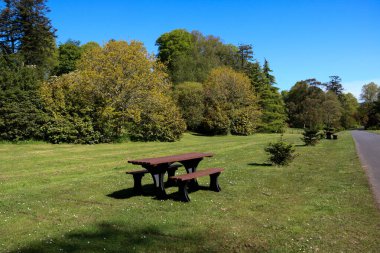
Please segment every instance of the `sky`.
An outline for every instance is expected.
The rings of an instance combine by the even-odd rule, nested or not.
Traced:
[[[359,97],[362,86],[372,81],[380,85],[380,0],[245,0],[187,0],[134,0],[49,0],[47,4],[51,11],[48,15],[57,31],[57,41],[64,44],[68,39],[79,40],[82,44],[93,41],[103,44],[111,39],[122,40],[137,40],[143,42],[149,52],[157,53],[155,42],[159,36],[174,29],[197,30],[204,34],[218,36],[225,43],[237,45],[242,44],[253,44],[255,58],[261,63],[267,58],[280,90],[289,90],[297,81],[313,78],[323,82],[329,81],[329,75],[339,75],[346,92],[350,92]]]

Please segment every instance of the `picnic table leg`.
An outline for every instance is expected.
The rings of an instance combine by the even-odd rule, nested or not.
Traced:
[[[185,161],[181,162],[184,166],[187,172],[187,173],[191,173],[196,172],[197,167],[200,162],[203,158],[199,158],[201,159],[197,159]],[[189,188],[192,189],[196,189],[200,186],[199,185],[196,179],[194,179],[189,182]]]
[[[156,172],[153,172],[151,173],[154,183],[155,188],[156,196],[158,199],[166,199],[167,197],[164,187],[164,179],[165,171],[162,172],[160,171]]]

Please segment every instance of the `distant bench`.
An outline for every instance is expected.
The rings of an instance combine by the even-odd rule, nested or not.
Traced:
[[[141,185],[142,177],[146,174],[150,172],[146,169],[140,169],[142,170],[127,171],[126,174],[134,175],[133,176],[134,182],[134,186],[133,188],[136,193],[142,193],[142,183]],[[170,180],[171,177],[175,175],[175,171],[180,167],[183,165],[179,164],[172,164],[167,168],[168,174],[168,180],[167,184],[171,184],[172,180]]]
[[[210,189],[214,191],[218,192],[221,190],[219,185],[218,182],[218,177],[224,169],[222,168],[210,168],[202,170],[191,173],[175,176],[169,178],[177,182],[179,187],[178,192],[181,200],[185,202],[189,202],[190,200],[187,189],[188,182],[189,182],[197,178],[204,176],[210,176]]]

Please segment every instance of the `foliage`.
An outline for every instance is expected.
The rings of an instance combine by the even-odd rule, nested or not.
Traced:
[[[76,65],[78,60],[80,59],[82,51],[80,46],[80,42],[78,41],[68,40],[66,43],[59,45],[58,50],[58,65],[55,70],[55,74],[59,76],[60,75],[76,70]]]
[[[323,133],[316,129],[310,129],[306,128],[302,134],[304,136],[300,139],[305,143],[306,146],[315,146],[323,137]]]
[[[239,73],[228,67],[218,67],[220,68],[213,69],[204,85],[205,95],[205,104],[206,110],[201,130],[209,134],[226,134],[232,129],[231,133],[241,135],[245,135],[253,133],[257,127],[260,117],[260,111],[257,104],[257,99],[252,88],[249,80],[247,76],[241,73]]]
[[[35,65],[44,69],[49,69],[54,64],[55,48],[55,29],[52,27],[51,22],[46,15],[49,10],[46,4],[46,0],[5,0],[6,5],[0,14],[2,23],[0,26],[0,42],[3,52],[7,54],[14,54],[18,52],[22,55],[26,65]]]
[[[330,81],[324,84],[326,86],[326,90],[328,91],[332,91],[333,92],[338,96],[342,95],[344,89],[341,83],[341,78],[338,76],[330,76]]]
[[[179,140],[182,134],[186,129],[186,125],[177,107],[173,106],[174,104],[168,96],[162,93],[146,93],[144,99],[144,103],[140,104],[139,107],[138,114],[133,118],[129,133],[131,140],[138,141],[167,141],[171,142]]]
[[[212,36],[205,36],[197,31],[192,31],[191,33],[183,29],[177,29],[162,35],[157,39],[156,44],[158,47],[158,60],[165,64],[168,69],[170,77],[175,84],[187,81],[198,82],[204,82],[206,79],[209,73],[213,68],[226,65],[235,66],[237,61],[237,54],[238,50],[235,46],[223,44],[219,38]]]
[[[369,103],[377,101],[380,95],[380,88],[376,83],[372,82],[369,83],[362,86],[362,90],[360,95],[360,99],[364,101],[362,102]]]
[[[380,129],[380,101],[375,101],[377,102],[369,103],[365,103],[361,106],[365,107],[365,114],[366,118],[365,125],[364,125],[366,129],[372,129],[372,130],[376,129]]]
[[[144,139],[137,136],[145,136],[148,140],[173,140],[178,139],[184,129],[182,120],[174,103],[169,98],[170,85],[161,65],[149,56],[141,43],[133,41],[129,43],[122,41],[111,41],[102,48],[96,46],[86,49],[78,63],[78,71],[69,73],[53,79],[43,85],[42,92],[46,107],[54,119],[47,129],[48,139],[54,142],[69,142],[84,143],[107,142],[113,141],[129,133],[133,139]],[[62,124],[67,127],[59,128]],[[63,132],[56,131],[64,128]],[[136,132],[130,130],[131,126]],[[154,107],[146,104],[151,103]]]
[[[259,63],[255,62],[253,63],[250,62],[246,65],[245,72],[248,76],[250,78],[251,84],[256,93],[258,97],[258,103],[262,112],[261,121],[258,126],[257,132],[280,132],[284,131],[286,118],[285,105],[284,101],[277,88],[273,86],[274,82],[274,78],[270,73],[269,63],[266,60],[264,66],[266,70],[262,69]]]
[[[294,85],[286,95],[285,100],[286,105],[288,112],[289,123],[291,127],[305,128],[303,127],[314,128],[321,128],[323,124],[323,113],[322,104],[324,100],[325,96],[324,92],[319,88],[315,86],[311,86],[307,81],[299,81]]]
[[[46,121],[47,117],[43,110],[43,108],[38,91],[40,84],[38,72],[35,68],[24,67],[20,59],[14,56],[4,57],[0,57],[0,140],[6,140],[15,141],[31,139],[43,139],[43,134],[41,128]]]
[[[281,166],[284,166],[289,165],[290,161],[291,163],[295,157],[295,153],[294,155],[295,150],[293,146],[293,145],[286,143],[282,141],[280,141],[273,143],[269,143],[268,145],[265,149],[266,152],[270,155],[268,160],[273,164]]]
[[[340,127],[340,121],[342,113],[343,107],[342,109],[341,104],[337,96],[334,92],[330,91],[329,91],[325,94],[325,98],[323,102],[322,101],[323,119],[324,125],[329,128],[333,127],[338,128]]]
[[[357,100],[353,94],[349,93],[341,95],[340,99],[342,110],[342,115],[340,121],[341,126],[346,129],[353,128],[354,128],[360,125],[359,122],[359,104]]]
[[[183,117],[186,122],[187,128],[194,131],[198,129],[202,121],[205,108],[204,105],[204,91],[202,83],[190,82],[185,82],[179,84],[174,87],[174,93],[173,95],[175,100],[181,111]]]

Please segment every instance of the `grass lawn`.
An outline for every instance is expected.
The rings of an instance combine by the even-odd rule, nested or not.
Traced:
[[[365,130],[372,133],[380,134],[380,130]]]
[[[298,156],[290,166],[284,168],[266,165],[266,155],[263,149],[268,142],[278,140],[279,134],[259,134],[248,137],[229,136],[223,137],[205,137],[186,134],[179,143],[133,143],[86,145],[53,145],[44,143],[0,144],[0,252],[232,252],[380,252],[380,212],[376,208],[364,173],[361,167],[349,132],[340,133],[337,141],[325,140],[314,148],[301,146],[300,135],[297,131],[284,136],[287,141],[296,144]],[[226,169],[219,178],[222,191],[218,193],[205,190],[190,193],[191,203],[184,203],[173,200],[159,201],[152,197],[152,180],[148,174],[142,179],[147,194],[143,196],[134,196],[132,191],[133,179],[131,175],[125,175],[124,171],[138,167],[126,163],[128,159],[167,155],[194,151],[213,152],[216,156],[202,160],[199,168],[222,167]],[[177,187],[167,189],[168,194],[174,197]],[[200,185],[208,185],[208,178],[200,178]]]

